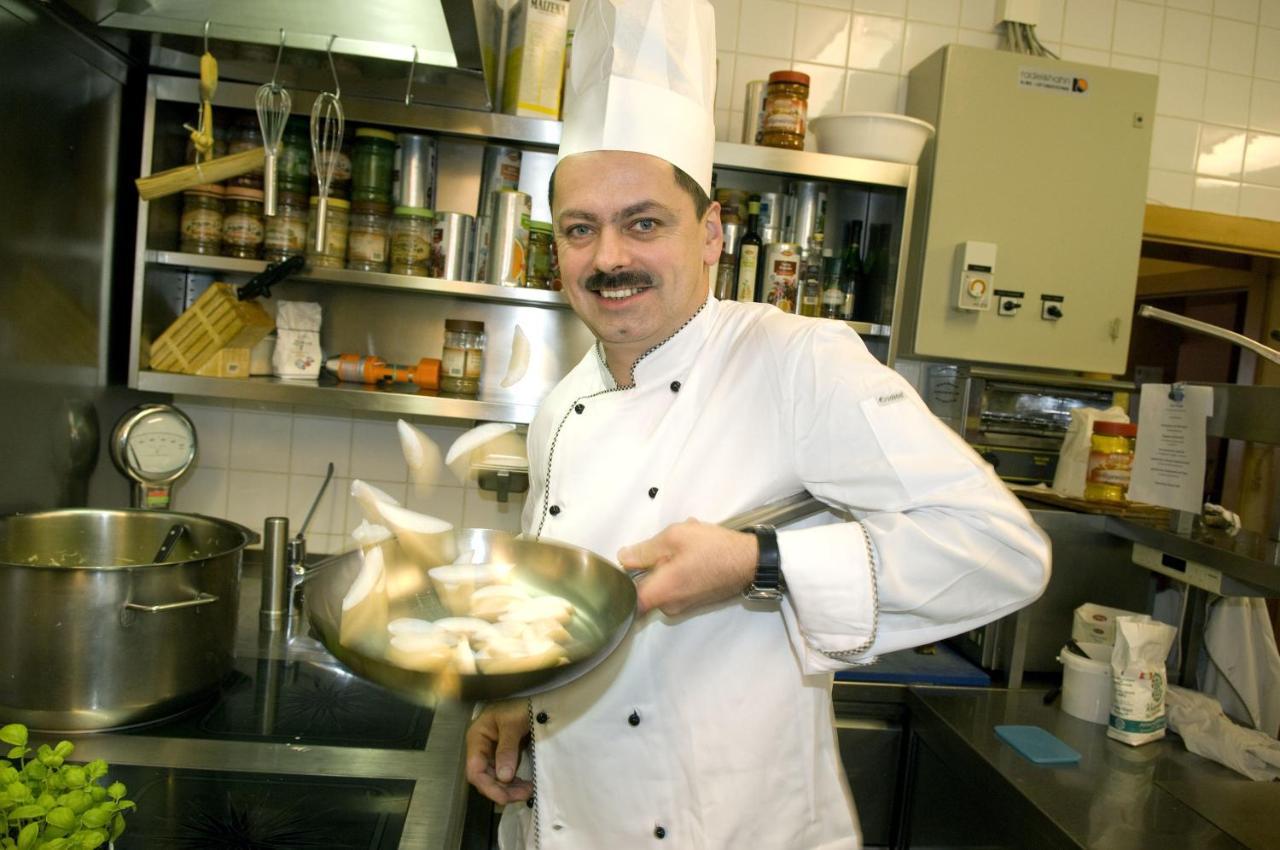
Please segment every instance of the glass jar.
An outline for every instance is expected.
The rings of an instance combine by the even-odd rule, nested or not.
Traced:
[[[420,276],[430,276],[434,215],[433,211],[427,209],[400,206],[395,208],[391,225],[390,246],[390,273]]]
[[[351,153],[351,142],[349,134],[344,136],[339,149],[335,156],[335,162],[329,188],[328,197],[333,198],[347,199],[350,197],[352,170]],[[311,164],[311,175],[310,190],[314,191],[318,185],[316,181],[317,165],[313,157]]]
[[[305,254],[308,231],[309,206],[307,196],[303,193],[281,190],[277,197],[277,215],[265,218],[265,232],[263,248],[263,259],[269,262],[280,262],[292,256]]]
[[[483,322],[463,320],[446,319],[440,383],[441,389],[446,392],[470,395],[478,394],[481,380],[486,339]]]
[[[761,145],[798,150],[803,150],[807,124],[807,106],[810,78],[805,73],[793,71],[777,71],[770,74],[765,102]]]
[[[1130,481],[1133,462],[1137,424],[1100,421],[1094,424],[1087,468],[1084,498],[1091,501],[1125,502]]]
[[[222,255],[244,259],[258,259],[261,254],[265,233],[263,209],[263,190],[240,186],[231,186],[226,189],[222,240]]]
[[[180,248],[182,252],[206,255],[218,255],[221,251],[224,210],[224,188],[216,184],[205,184],[192,187],[183,193],[183,207],[180,220]]]
[[[280,193],[291,192],[301,194],[305,198],[311,187],[311,156],[308,120],[299,116],[295,116],[288,119],[277,159],[277,186]]]
[[[552,281],[551,262],[553,239],[553,226],[546,222],[529,222],[529,243],[528,266],[525,286],[533,288],[550,289]]]
[[[345,266],[350,210],[350,202],[337,198],[329,198],[327,204],[327,212],[325,234],[325,244],[322,250],[317,250],[316,241],[319,197],[312,196],[310,200],[310,207],[306,246],[307,264],[314,268],[333,268],[340,269]]]
[[[389,204],[366,200],[352,201],[349,222],[346,268],[353,270],[383,272],[388,271],[389,215]]]
[[[356,130],[351,166],[351,197],[353,201],[367,200],[390,204],[396,148],[396,138],[394,134],[380,129],[363,127]]]
[[[228,135],[227,156],[263,147],[263,140],[256,114],[249,113],[239,116],[232,124]],[[261,167],[231,178],[227,182],[228,187],[237,186],[261,189],[263,185],[263,171]]]

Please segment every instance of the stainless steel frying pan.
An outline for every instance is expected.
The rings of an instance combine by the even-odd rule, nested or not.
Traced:
[[[431,706],[440,700],[485,701],[522,697],[559,687],[589,672],[615,649],[635,618],[636,590],[631,576],[616,565],[584,549],[561,544],[523,540],[504,532],[480,529],[460,529],[453,532],[456,552],[470,552],[470,563],[513,563],[513,580],[535,595],[556,595],[568,599],[577,609],[567,628],[573,640],[568,647],[569,664],[519,673],[459,675],[451,671],[435,673],[409,671],[388,662],[376,644],[343,645],[339,640],[343,599],[363,566],[358,549],[313,566],[303,583],[306,611],[314,631],[326,648],[356,675],[394,691],[418,703]],[[426,571],[437,564],[423,564],[405,555],[394,540],[385,545],[389,618],[408,617],[433,620],[449,615],[433,591]],[[783,525],[826,509],[805,491],[766,506],[735,516],[721,525],[740,530],[758,524]]]

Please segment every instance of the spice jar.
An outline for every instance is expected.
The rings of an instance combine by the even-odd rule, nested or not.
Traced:
[[[529,243],[528,266],[525,286],[533,288],[550,289],[552,280],[551,263],[553,236],[553,226],[546,222],[529,222]]]
[[[239,116],[232,124],[228,135],[227,154],[232,155],[262,147],[263,143],[259,124],[255,114],[249,113]],[[261,189],[263,185],[263,171],[261,167],[231,178],[227,182],[228,186],[240,186]]]
[[[352,173],[351,150],[351,141],[348,133],[343,139],[337,152],[332,154],[334,158],[334,164],[328,194],[330,198],[348,199],[350,195]],[[313,192],[316,188],[317,184],[317,164],[313,157],[311,164],[311,181],[308,185]]]
[[[327,215],[325,233],[325,244],[323,250],[316,250],[316,240],[319,198],[314,196],[310,198],[309,221],[306,244],[306,253],[308,265],[317,268],[334,268],[341,269],[345,266],[350,210],[350,202],[341,199],[329,198],[327,204]]]
[[[277,197],[277,215],[265,218],[265,233],[263,247],[263,258],[269,262],[278,262],[292,256],[306,254],[309,210],[307,196],[303,193],[281,190]]]
[[[280,193],[293,192],[303,195],[305,204],[305,197],[309,191],[311,175],[311,156],[308,120],[297,115],[288,119],[277,158],[277,186]]]
[[[395,208],[390,237],[390,273],[423,276],[431,276],[431,249],[434,225],[434,213],[427,209],[401,206]]]
[[[230,186],[225,191],[225,212],[223,222],[222,255],[244,259],[258,259],[261,253],[265,234],[263,210],[263,190],[240,186]]]
[[[363,127],[355,130],[355,141],[351,161],[351,197],[352,201],[369,200],[389,204],[391,199],[396,143],[395,134],[379,129]]]
[[[1086,475],[1085,499],[1092,501],[1125,502],[1131,475],[1137,426],[1131,423],[1100,421],[1094,424]]]
[[[479,392],[486,338],[483,322],[463,320],[446,319],[440,383],[441,389],[446,392],[473,395]]]
[[[220,255],[224,213],[224,188],[216,184],[205,184],[192,187],[183,193],[183,207],[180,220],[180,247],[183,252],[206,255]]]
[[[389,204],[367,200],[357,200],[352,202],[349,224],[346,268],[354,270],[384,272],[388,270],[389,216]]]
[[[807,102],[809,94],[809,75],[794,71],[777,71],[770,74],[765,101],[762,138],[762,145],[799,150],[803,150],[807,124]]]

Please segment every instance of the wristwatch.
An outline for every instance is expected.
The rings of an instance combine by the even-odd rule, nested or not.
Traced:
[[[744,598],[755,600],[780,600],[786,588],[781,568],[781,558],[774,527],[766,525],[752,526],[747,531],[755,535],[758,543],[758,554],[756,571],[753,580],[743,591]]]

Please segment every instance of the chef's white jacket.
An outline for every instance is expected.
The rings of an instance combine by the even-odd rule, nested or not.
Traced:
[[[713,523],[804,489],[848,514],[778,533],[787,597],[781,605],[733,599],[674,618],[655,611],[640,619],[610,658],[578,681],[530,700],[533,742],[521,765],[535,780],[534,804],[509,806],[503,823],[504,846],[602,850],[637,847],[803,849],[860,847],[859,827],[837,752],[831,701],[831,671],[969,630],[1026,605],[1042,592],[1048,577],[1049,545],[1026,511],[968,446],[931,414],[907,382],[875,360],[844,323],[785,315],[771,306],[709,300],[685,326],[636,362],[632,386],[616,386],[596,346],[550,393],[528,431],[530,483],[523,519],[525,535],[582,546],[614,561],[618,550],[690,517]]]

